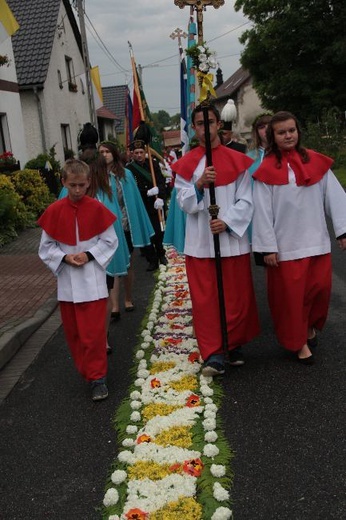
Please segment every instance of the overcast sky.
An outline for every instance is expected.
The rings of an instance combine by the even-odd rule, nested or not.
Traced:
[[[190,10],[187,6],[181,9],[174,4],[174,0],[85,0],[85,21],[90,59],[92,66],[99,65],[102,87],[128,84],[132,93],[132,76],[128,40],[132,45],[136,63],[142,67],[142,76],[144,92],[151,112],[164,110],[173,115],[179,112],[179,72],[178,41],[169,37],[177,27],[187,32]],[[234,0],[225,0],[224,5],[217,9],[209,5],[203,15],[203,34],[209,48],[215,52],[225,80],[240,67],[239,61],[242,48],[238,40],[241,34],[250,26],[247,19],[240,13],[234,12]],[[187,48],[187,39],[182,39],[183,48]]]

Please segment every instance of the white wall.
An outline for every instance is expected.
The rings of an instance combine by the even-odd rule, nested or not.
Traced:
[[[31,159],[43,151],[42,135],[39,122],[39,105],[41,106],[44,126],[44,135],[47,151],[55,145],[56,157],[63,165],[64,157],[61,129],[62,124],[69,125],[71,136],[71,147],[77,154],[77,140],[78,134],[84,123],[90,121],[88,101],[86,87],[83,95],[80,77],[84,72],[84,64],[65,10],[62,2],[58,18],[58,24],[61,28],[57,27],[46,81],[44,85],[44,89],[38,92],[39,102],[32,91],[28,92],[23,91],[21,95],[26,137],[28,145],[28,152]],[[65,55],[72,58],[78,92],[69,92],[65,60]],[[60,69],[63,88],[59,88],[58,69]]]
[[[265,111],[261,105],[260,100],[252,85],[252,80],[250,77],[237,91],[234,95],[229,97],[234,100],[237,108],[237,122],[233,126],[233,131],[243,138],[247,140],[251,139],[252,123],[257,116]],[[226,103],[228,98],[221,101],[216,100],[215,103],[221,114],[222,109]]]
[[[239,130],[235,129],[235,131],[239,131],[240,135],[247,139],[251,139],[252,124],[255,118],[260,114],[264,112],[264,110],[260,103],[260,100],[256,92],[253,88],[251,79],[244,86],[239,93],[238,116],[238,124],[237,126]]]
[[[20,97],[18,92],[11,92],[5,89],[0,91],[0,114],[6,114],[8,125],[8,134],[6,137],[6,151],[11,151],[16,159],[20,161],[22,168],[28,158],[25,139],[24,126],[21,107]],[[0,55],[7,55],[10,60],[9,65],[4,65],[0,67],[0,79],[17,85],[17,79],[12,46],[11,38],[7,38],[0,46]]]

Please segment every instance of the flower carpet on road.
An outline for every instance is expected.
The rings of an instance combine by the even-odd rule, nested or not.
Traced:
[[[108,520],[227,520],[232,518],[230,503],[231,470],[230,466],[231,452],[223,435],[217,413],[221,398],[221,390],[219,383],[201,375],[201,362],[192,326],[191,305],[185,269],[184,258],[171,249],[168,253],[169,262],[166,267],[161,266],[151,306],[147,316],[135,357],[134,381],[127,398],[118,410],[115,422],[120,447],[103,500],[103,519]]]

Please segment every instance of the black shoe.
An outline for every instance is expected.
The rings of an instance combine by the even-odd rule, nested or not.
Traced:
[[[106,351],[108,356],[109,355],[112,353],[113,349],[107,342]]]
[[[215,361],[211,361],[209,362],[207,361],[204,365],[202,369],[202,375],[206,377],[213,377],[219,375],[223,375],[225,372],[225,368],[223,364]]]
[[[112,321],[117,322],[115,321],[119,321],[121,316],[120,312],[111,312],[111,317]]]
[[[241,350],[241,347],[238,347],[233,350],[229,352],[229,357],[228,355],[229,363],[232,366],[241,366],[245,364],[244,356]]]
[[[103,380],[96,380],[91,383],[92,391],[92,396],[91,396],[93,401],[98,401],[106,399],[108,396],[108,389],[106,385]]]
[[[158,269],[158,263],[157,261],[153,261],[151,262],[150,262],[148,267],[147,267],[146,271],[154,271]]]
[[[301,358],[297,357],[297,359],[299,363],[307,366],[312,366],[314,363],[314,356],[311,354],[310,356],[305,358]]]
[[[307,344],[309,348],[316,348],[318,344],[318,339],[316,333],[315,336],[309,339],[308,337],[307,342]]]
[[[161,255],[163,256],[160,256],[159,260],[160,264],[165,265],[169,264],[168,263],[167,259],[165,255]]]

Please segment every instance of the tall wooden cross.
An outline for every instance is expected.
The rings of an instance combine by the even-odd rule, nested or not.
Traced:
[[[196,10],[197,14],[198,39],[198,45],[203,44],[203,11],[205,11],[207,6],[213,6],[214,8],[218,8],[224,4],[224,0],[174,0],[175,5],[182,9],[186,6],[189,6]]]

